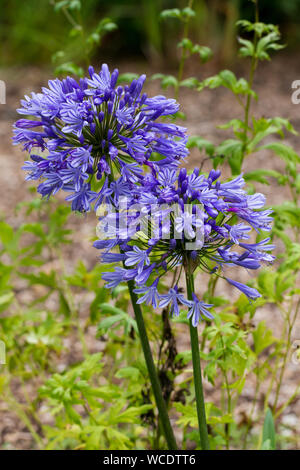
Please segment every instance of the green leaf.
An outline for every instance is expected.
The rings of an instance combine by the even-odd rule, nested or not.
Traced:
[[[134,367],[125,367],[121,369],[114,375],[118,378],[125,378],[130,379],[134,381],[136,381],[138,380],[140,376],[140,372],[138,368]]]
[[[255,181],[264,184],[269,185],[270,183],[267,177],[276,179],[279,185],[284,185],[288,182],[288,177],[285,175],[275,170],[259,169],[248,172],[244,174],[244,177],[245,181]]]
[[[199,55],[202,62],[203,63],[204,63],[211,59],[213,55],[212,51],[209,47],[197,45],[195,45],[193,49],[193,53]]]
[[[190,77],[186,79],[185,79],[180,82],[180,86],[188,88],[193,89],[198,87],[200,83],[198,79],[194,77]]]
[[[182,14],[182,18],[187,19],[189,19],[196,16],[196,14],[194,10],[193,9],[189,7],[185,7],[182,11],[181,16]]]
[[[139,76],[139,75],[135,73],[130,73],[124,73],[119,75],[118,79],[118,83],[130,83],[134,80],[136,80]]]
[[[159,73],[152,75],[151,80],[160,79],[161,81],[161,87],[165,89],[171,86],[176,87],[178,86],[178,81],[176,77],[172,75],[166,75]]]
[[[82,35],[83,33],[83,29],[81,25],[77,25],[75,26],[70,30],[69,35],[72,38],[74,38]]]
[[[277,278],[276,272],[272,271],[269,269],[265,269],[260,272],[258,278],[258,283],[259,289],[263,294],[265,296],[270,299],[275,299],[275,288],[276,276]]]
[[[104,329],[106,330],[116,324],[120,324],[124,325],[125,332],[128,332],[132,327],[136,333],[138,332],[137,327],[136,321],[126,312],[112,305],[104,303],[99,305],[100,310],[104,313],[108,313],[112,315],[104,319],[100,322],[98,326],[98,330]]]
[[[94,30],[88,37],[86,41],[86,43],[92,48],[95,44],[99,45],[103,37],[107,34],[114,31],[118,28],[116,24],[109,18],[104,18],[99,22],[97,27]]]
[[[216,153],[224,156],[227,160],[231,168],[233,175],[239,174],[241,172],[241,168],[243,160],[243,145],[241,141],[233,139],[228,139],[221,143],[216,149]]]
[[[128,313],[108,303],[104,303],[99,305],[100,308],[103,313],[108,313],[112,315],[124,315],[128,316]]]
[[[253,57],[255,53],[255,50],[254,45],[251,41],[238,37],[238,42],[243,45],[242,46],[239,51],[242,57]]]
[[[70,403],[64,403],[64,407],[67,415],[71,421],[79,425],[80,425],[81,421],[81,417],[79,413],[76,411],[75,410]]]
[[[83,77],[84,76],[84,72],[83,69],[74,63],[72,62],[66,62],[60,65],[55,69],[55,73],[58,75],[66,75],[70,74],[75,75],[79,77]]]
[[[276,444],[276,437],[275,426],[273,416],[271,411],[268,407],[266,414],[263,427],[263,436],[261,449],[270,450],[275,450]]]
[[[260,451],[261,450],[273,450],[272,447],[272,445],[270,439],[265,440],[262,444],[261,447]]]
[[[51,57],[51,61],[54,63],[56,63],[63,60],[65,57],[65,52],[60,50],[60,51],[55,52]]]
[[[9,285],[10,281],[11,275],[13,271],[13,266],[7,265],[0,262],[0,287],[1,291],[7,291],[5,290],[11,287]]]
[[[185,427],[186,426],[196,427],[195,428],[198,426],[198,422],[196,410],[194,406],[190,405],[184,405],[181,403],[174,403],[175,408],[181,415],[177,421],[177,425]]]
[[[265,349],[276,342],[277,340],[273,335],[272,330],[268,329],[266,325],[265,321],[261,321],[256,328],[252,333],[254,342],[254,350],[257,356]]]
[[[279,50],[285,47],[284,45],[281,45],[277,43],[280,39],[280,34],[275,31],[270,33],[263,37],[258,41],[255,53],[256,57],[260,60],[270,60],[270,56],[269,55],[268,50]]]
[[[166,19],[173,18],[181,19],[181,13],[180,9],[176,8],[172,8],[174,9],[169,9],[163,10],[160,14],[160,18],[164,20]]]
[[[287,201],[282,204],[274,206],[272,207],[276,216],[275,220],[276,228],[282,223],[283,224],[283,228],[285,231],[288,225],[292,227],[300,227],[300,207],[292,201]]]
[[[69,8],[72,10],[80,10],[81,8],[81,1],[79,0],[70,0],[69,4]]]
[[[266,149],[269,150],[273,151],[275,153],[286,162],[289,163],[289,162],[300,163],[300,158],[299,153],[295,152],[293,148],[287,145],[280,142],[275,142],[267,144],[266,144],[259,148],[258,150]]]
[[[182,47],[182,48],[187,50],[191,52],[192,54],[192,50],[194,45],[192,41],[188,38],[183,38],[177,45],[177,47]]]
[[[101,37],[101,35],[96,31],[95,31],[89,35],[86,41],[90,46],[92,46],[100,43]]]
[[[71,313],[71,310],[68,302],[65,296],[61,290],[59,293],[59,309],[62,314],[66,317],[69,317]]]
[[[51,288],[54,289],[57,287],[56,276],[56,272],[53,270],[48,274],[42,271],[37,274],[31,274],[19,273],[19,275],[23,278],[27,279],[30,283],[31,284],[37,284],[46,286]]]
[[[5,309],[14,299],[14,293],[12,292],[8,292],[1,295],[0,296],[0,305],[1,311],[4,307]]]
[[[153,409],[153,405],[149,404],[148,405],[134,406],[132,406],[128,408],[124,411],[118,414],[117,419],[118,417],[118,422],[120,419],[120,422],[125,423],[131,423],[135,422],[135,419],[146,413],[151,409]]]
[[[100,306],[106,299],[107,291],[107,290],[103,288],[98,290],[94,299],[90,305],[90,317],[92,322],[97,322],[101,313]]]
[[[117,314],[110,317],[108,317],[102,320],[101,321],[98,326],[99,329],[103,329],[107,330],[108,329],[117,323],[118,323],[124,319],[124,315],[122,312],[121,314]]]
[[[249,153],[256,151],[261,150],[261,148],[256,148],[259,142],[268,136],[272,134],[276,134],[280,135],[280,137],[284,138],[284,129],[289,132],[295,135],[298,134],[291,124],[288,120],[283,118],[277,117],[270,119],[262,118],[258,119],[252,118],[253,130],[253,137],[248,144],[247,147]]]
[[[213,144],[209,141],[199,136],[192,136],[188,138],[187,148],[188,146],[189,150],[191,148],[195,148],[195,147],[199,149],[199,151],[204,150],[209,156],[213,156],[215,152],[215,148]]]
[[[14,232],[12,227],[10,225],[3,221],[0,221],[0,238],[3,245],[6,245],[10,243],[14,236]]]
[[[27,224],[23,224],[20,226],[20,230],[24,232],[27,232],[32,233],[35,235],[40,238],[45,238],[45,233],[44,231],[41,223],[29,223]]]
[[[212,56],[212,52],[210,48],[206,46],[202,46],[198,44],[194,44],[189,38],[184,38],[183,40],[178,43],[178,47],[181,47],[187,51],[192,55],[195,54],[199,55],[200,58],[203,63],[207,62]]]
[[[101,35],[101,37],[105,34],[115,31],[118,27],[116,23],[115,23],[109,18],[103,18],[99,23],[95,31]]]
[[[218,126],[218,128],[223,129],[227,129],[232,128],[234,132],[240,132],[245,130],[246,128],[244,121],[243,121],[240,119],[233,119],[228,122],[224,124]]]
[[[260,37],[264,34],[267,34],[271,32],[278,32],[278,28],[276,25],[270,24],[266,24],[262,22],[251,22],[247,20],[243,19],[236,21],[236,26],[239,26],[247,32],[256,32],[259,38]],[[252,0],[255,4],[256,0]]]
[[[289,245],[287,246],[287,250],[285,258],[282,263],[280,267],[280,271],[291,270],[297,271],[299,267],[300,263],[300,244],[298,243],[292,243],[289,239]],[[280,286],[280,290],[285,286],[278,284],[278,289],[276,289],[276,292],[278,292]]]
[[[201,82],[197,90],[200,91],[205,87],[209,87],[211,90],[220,86],[224,86],[230,90],[236,95],[250,95],[257,99],[256,94],[250,87],[248,82],[243,78],[237,79],[235,75],[232,71],[228,70],[223,70],[217,75],[208,78]]]
[[[57,12],[66,7],[68,7],[69,1],[70,0],[64,0],[60,1],[56,3],[55,3],[54,7],[54,11],[56,11]]]
[[[62,9],[79,10],[81,9],[81,1],[79,0],[63,0],[56,3],[55,3],[54,7],[54,11],[58,12],[59,11]]]

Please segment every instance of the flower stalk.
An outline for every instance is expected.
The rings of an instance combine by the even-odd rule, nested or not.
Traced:
[[[140,305],[137,303],[138,297],[134,291],[134,282],[130,279],[127,283],[134,311],[143,351],[149,375],[161,423],[168,447],[169,450],[176,450],[177,446],[175,438],[168,414],[165,401],[163,397],[160,383],[154,363],[148,338],[142,313]]]
[[[197,327],[194,327],[192,323],[192,318],[190,318],[189,322],[192,356],[194,379],[194,383],[196,400],[196,404],[200,439],[202,450],[210,450],[206,418],[204,397],[202,380],[200,356],[199,347],[199,343],[198,332]],[[194,278],[192,272],[187,265],[186,270],[186,284],[188,297],[189,301],[193,299],[194,287]]]

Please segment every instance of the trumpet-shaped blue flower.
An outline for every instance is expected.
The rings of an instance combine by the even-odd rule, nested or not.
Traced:
[[[202,301],[200,301],[194,293],[192,294],[193,300],[189,302],[189,310],[187,314],[187,318],[192,318],[192,323],[195,328],[198,324],[200,319],[204,319],[202,318],[205,317],[209,319],[214,319],[213,315],[209,312],[208,308],[210,308],[214,305],[210,304],[207,304]]]
[[[246,295],[249,299],[253,299],[254,300],[257,298],[261,297],[261,294],[254,288],[249,287],[246,285],[228,278],[225,278],[227,282],[238,289]]]
[[[158,283],[158,279],[156,280],[155,280],[151,286],[145,286],[134,289],[135,294],[143,294],[137,301],[138,304],[145,303],[152,306],[153,308],[157,308],[159,299],[159,294],[157,288]]]
[[[164,308],[169,305],[170,305],[170,314],[172,315],[179,316],[180,313],[179,306],[180,303],[184,305],[190,305],[186,300],[183,294],[179,293],[177,284],[174,288],[171,288],[167,294],[160,295],[159,298],[160,298],[159,307]]]

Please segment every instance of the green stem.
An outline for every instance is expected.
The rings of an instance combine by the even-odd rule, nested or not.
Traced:
[[[249,116],[250,109],[252,97],[249,93],[246,100],[244,116],[244,123],[245,127],[244,132],[243,155],[243,159],[245,157],[245,153],[247,145],[248,136]],[[256,56],[256,50],[258,39],[257,33],[255,30],[254,39],[254,53],[252,57],[251,64],[249,82],[249,88],[252,89],[254,78],[255,73],[257,66],[258,60]],[[258,0],[255,0],[255,22],[258,23],[259,21]]]
[[[279,380],[277,384],[274,403],[273,406],[273,412],[276,413],[277,406],[280,392],[285,371],[289,353],[290,352],[291,344],[291,337],[294,325],[297,318],[300,306],[300,300],[299,300],[296,307],[295,312],[295,313],[292,319],[291,318],[290,311],[287,318],[288,328],[287,338],[286,349],[284,355],[283,362],[280,373]]]
[[[300,384],[295,390],[294,392],[289,398],[280,408],[280,409],[275,413],[274,418],[276,421],[283,412],[293,401],[299,394],[300,390]]]
[[[187,52],[185,48],[183,48],[180,60],[177,78],[177,84],[175,88],[175,98],[178,102],[179,94],[179,89],[183,74],[185,62],[187,58]],[[188,37],[189,25],[189,17],[185,22],[183,32],[183,39],[184,39]],[[188,8],[192,8],[193,4],[193,0],[189,0],[188,4]]]
[[[256,377],[256,383],[254,397],[249,415],[248,416],[248,421],[246,427],[245,434],[244,434],[242,450],[246,450],[247,446],[248,435],[251,427],[252,426],[253,416],[255,409],[257,401],[261,383],[261,381],[259,377],[259,367],[260,369],[259,362],[258,363]]]
[[[199,343],[198,332],[197,328],[192,325],[192,319],[190,319],[190,332],[192,355],[194,377],[194,381],[196,401],[197,412],[199,429],[200,439],[202,450],[209,450],[209,442],[206,419],[204,398],[202,381],[201,370],[200,354],[199,349]],[[192,300],[192,295],[194,291],[194,283],[193,274],[189,273],[187,268],[186,273],[186,282],[188,298],[190,300]]]
[[[161,422],[162,426],[169,450],[176,450],[177,446],[176,442],[169,418],[165,401],[163,397],[161,387],[153,359],[147,334],[141,308],[137,302],[138,298],[134,291],[134,282],[131,280],[127,283],[136,320],[143,351],[148,371],[153,391]]]
[[[9,405],[11,409],[19,418],[24,424],[30,432],[36,443],[39,449],[43,449],[44,445],[43,440],[35,430],[34,427],[31,422],[24,409],[24,406],[20,405],[20,403],[14,398],[12,392],[11,395],[6,397],[6,400]]]

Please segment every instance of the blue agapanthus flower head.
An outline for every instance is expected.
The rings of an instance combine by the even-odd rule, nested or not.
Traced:
[[[197,168],[189,174],[184,168],[177,172],[168,168],[164,168],[157,172],[153,171],[145,176],[135,187],[133,196],[123,211],[119,208],[115,217],[111,214],[101,217],[99,234],[103,233],[102,227],[110,227],[108,231],[112,239],[98,241],[94,245],[109,252],[117,246],[121,249],[123,266],[122,270],[106,274],[104,278],[109,282],[108,287],[130,279],[134,280],[137,294],[142,294],[139,301],[161,307],[169,306],[171,315],[179,315],[179,305],[189,307],[188,315],[195,327],[202,317],[211,318],[210,305],[198,300],[194,293],[193,299],[187,300],[178,287],[181,270],[193,273],[196,269],[224,278],[228,283],[241,291],[251,300],[261,296],[257,290],[227,277],[226,266],[257,270],[263,262],[270,263],[275,259],[270,253],[274,248],[268,237],[256,243],[251,242],[251,237],[263,231],[270,231],[272,222],[271,209],[265,209],[265,198],[260,192],[250,196],[244,189],[245,181],[241,175],[228,182],[220,182],[220,172],[213,170],[205,177]],[[158,289],[158,280],[168,272],[177,268],[176,282],[166,294],[160,295]]]
[[[180,107],[175,100],[162,96],[148,97],[142,90],[146,78],[145,74],[125,86],[117,86],[118,69],[111,73],[105,63],[98,74],[89,66],[89,78],[80,79],[79,82],[72,78],[49,80],[48,88],[44,87],[40,93],[33,93],[22,101],[17,113],[29,117],[15,122],[13,144],[22,143],[24,150],[30,152],[30,160],[25,162],[24,168],[28,173],[27,179],[43,179],[37,190],[47,198],[61,189],[72,193],[66,199],[72,201],[72,210],[89,211],[92,201],[97,206],[113,193],[112,183],[118,181],[119,195],[127,195],[131,183],[135,183],[141,178],[143,164],[156,171],[165,167],[176,168],[179,162],[187,156],[186,139],[186,129],[171,123],[157,121],[160,117],[173,116]]]

